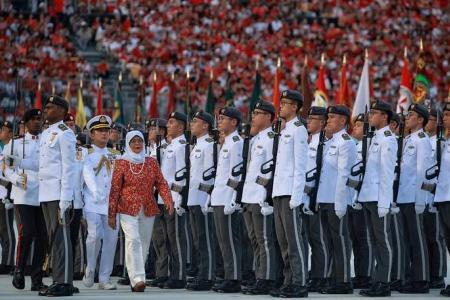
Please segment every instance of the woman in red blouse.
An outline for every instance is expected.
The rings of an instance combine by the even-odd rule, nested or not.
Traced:
[[[108,223],[114,230],[116,226],[116,215],[119,214],[120,221],[125,237],[125,259],[132,291],[141,292],[145,291],[145,270],[144,266],[147,256],[155,217],[159,212],[158,205],[154,198],[154,188],[156,188],[164,201],[166,210],[173,214],[173,202],[169,188],[155,159],[145,156],[144,145],[144,137],[140,131],[130,131],[126,136],[126,150],[123,156],[115,161],[109,202]]]

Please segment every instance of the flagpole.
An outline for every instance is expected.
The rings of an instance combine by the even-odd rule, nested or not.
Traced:
[[[190,75],[190,71],[188,68],[186,71],[186,97],[187,95],[186,104],[186,114],[189,120],[190,108]]]

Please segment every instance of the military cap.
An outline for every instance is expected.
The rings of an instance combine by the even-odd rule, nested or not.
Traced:
[[[97,129],[100,129],[105,128],[110,129],[112,124],[112,121],[110,117],[106,115],[97,115],[92,118],[87,122],[86,127],[89,131]]]
[[[385,102],[381,101],[377,100],[379,101],[372,102],[370,107],[371,109],[381,111],[386,113],[390,117],[391,117],[393,113],[391,105]]]
[[[125,130],[125,128],[122,124],[115,122],[111,125],[111,129],[117,130],[118,131]]]
[[[302,105],[304,100],[303,96],[299,91],[288,89],[289,90],[284,90],[281,94],[280,99],[283,98],[295,101]]]
[[[443,106],[443,111],[450,111],[450,102],[445,102]]]
[[[240,111],[233,107],[225,107],[221,109],[220,109],[219,113],[220,115],[224,115],[231,118],[235,119],[239,122],[241,122],[241,115]]]
[[[336,105],[332,106],[329,106],[327,109],[327,114],[333,113],[331,114],[337,114],[345,116],[349,118],[351,114],[350,115],[350,111],[346,106],[342,105]]]
[[[427,123],[428,122],[429,114],[428,110],[426,106],[420,103],[415,103],[410,105],[408,111],[414,111],[425,119],[425,123]]]
[[[152,118],[154,119],[147,120],[146,123],[146,127],[154,127],[167,128],[167,121],[165,119],[159,118]]]
[[[429,111],[429,116],[433,116],[433,117],[437,118],[437,109],[435,108],[430,108]]]
[[[64,119],[64,122],[76,121],[75,120],[74,116],[70,113],[67,113]]]
[[[394,113],[391,118],[391,121],[393,121],[397,123],[398,124],[400,124],[401,120],[401,114]]]
[[[57,95],[51,95],[48,99],[46,103],[51,103],[55,105],[60,106],[66,109],[67,111],[69,108],[69,103],[63,98]]]
[[[365,114],[361,113],[357,115],[354,120],[354,123],[359,122],[364,122]]]
[[[255,109],[257,109],[265,111],[269,113],[273,116],[275,115],[275,107],[271,103],[264,101],[260,101],[255,105]]]
[[[198,111],[194,116],[194,118],[197,118],[202,120],[206,122],[210,127],[211,129],[214,125],[214,117],[210,114],[206,112],[202,111]]]
[[[172,112],[169,117],[169,119],[172,118],[182,122],[187,123],[188,119],[186,114],[179,112]]]
[[[308,112],[309,117],[310,115],[325,116],[327,113],[327,109],[323,107],[315,106],[311,106]]]
[[[127,130],[130,131],[136,130],[142,132],[142,134],[145,130],[144,129],[144,125],[140,123],[129,123],[128,126]]]
[[[24,123],[28,122],[31,118],[37,116],[41,117],[42,113],[40,109],[30,109],[26,111],[23,117],[23,119]]]
[[[14,125],[13,126],[13,122],[9,121],[5,121],[2,123],[2,127],[6,127],[12,130]]]

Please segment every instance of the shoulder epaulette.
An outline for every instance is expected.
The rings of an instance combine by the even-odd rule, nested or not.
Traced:
[[[392,136],[392,133],[388,130],[387,129],[384,133],[385,136],[387,137]]]
[[[346,133],[344,133],[343,135],[342,133],[342,138],[345,140],[351,140],[350,136]]]
[[[421,138],[425,138],[425,136],[426,136],[424,132],[421,132],[417,135]]]
[[[215,139],[208,137],[210,138],[206,138],[206,141],[210,143],[215,141],[213,140]]]
[[[299,120],[295,122],[294,125],[298,127],[302,126],[303,125],[301,121]]]
[[[268,137],[270,138],[274,138],[275,134],[274,132],[270,131],[268,133]]]
[[[235,135],[237,136],[233,136],[233,138],[232,138],[234,142],[236,142],[240,140],[239,136]]]
[[[166,147],[167,149],[168,144],[167,143],[163,143],[165,144],[161,145],[161,148],[165,149]]]
[[[115,155],[119,155],[120,153],[121,152],[117,150],[112,148],[108,148],[108,150],[111,154]]]
[[[186,140],[183,140],[183,139],[178,142],[181,144],[186,144]]]
[[[61,130],[64,131],[68,129],[68,128],[65,124],[61,124],[57,127]]]
[[[92,154],[94,152],[94,148],[90,147],[92,148],[88,148],[88,154]]]

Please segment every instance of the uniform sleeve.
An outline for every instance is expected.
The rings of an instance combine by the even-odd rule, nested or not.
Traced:
[[[150,158],[150,165],[152,170],[152,174],[155,174],[155,186],[158,191],[159,196],[160,195],[164,202],[166,206],[167,206],[173,202],[173,201],[169,187],[166,180],[165,180],[160,168],[158,164],[156,159]],[[152,190],[154,189],[149,189]]]
[[[177,172],[182,169],[186,167],[185,156],[185,152],[187,148],[186,145],[183,145],[176,148],[175,157],[175,172]],[[180,181],[183,182],[184,182],[184,180]],[[175,177],[175,174],[174,175]]]
[[[75,148],[76,142],[75,136],[71,130],[66,130],[62,135],[60,140],[61,162],[62,166],[61,179],[61,192],[60,201],[72,201],[74,194],[74,182],[73,178],[75,178],[76,174],[75,158],[76,152]]]
[[[95,197],[97,193],[97,186],[95,178],[96,177],[94,172],[93,167],[92,161],[89,155],[87,155],[82,163],[83,163],[82,175],[82,179],[83,179],[87,187],[90,191],[93,196]]]
[[[294,167],[294,175],[292,193],[291,198],[296,201],[301,201],[303,198],[304,189],[306,180],[307,158],[306,160],[305,156],[308,152],[308,145],[307,141],[308,139],[308,135],[306,130],[304,126],[301,126],[295,130],[294,135],[294,155],[293,159]]]
[[[117,210],[118,202],[121,192],[123,184],[124,171],[123,170],[123,163],[122,165],[123,160],[116,160],[115,162],[115,166],[113,170],[112,178],[111,183],[111,188],[109,196],[109,200],[108,217],[111,218],[115,218],[117,214]]]
[[[210,143],[207,147],[205,147],[203,155],[204,159],[203,160],[203,165],[202,170],[205,171],[213,167],[214,163],[213,157],[214,151],[214,143]],[[203,174],[200,174],[200,181],[206,183],[203,179]],[[213,181],[213,179],[209,180],[212,181]]]
[[[39,171],[39,156],[35,157],[31,157],[23,159],[19,167],[20,168],[37,172]],[[5,155],[10,154],[10,151],[11,143],[8,143],[3,150],[3,154]],[[15,149],[13,155],[18,155],[18,154]]]
[[[379,192],[382,197],[379,196],[378,207],[383,208],[389,208],[393,202],[393,184],[395,177],[395,168],[397,160],[397,151],[398,145],[396,137],[390,137],[392,138],[385,139],[382,145],[380,154],[381,158],[379,174],[380,182],[379,181],[380,190]]]
[[[4,177],[13,184],[17,186],[17,183],[20,179],[17,168],[18,167],[14,168],[8,166],[8,162],[6,160],[5,164],[4,173]],[[11,142],[9,142],[4,148],[2,153],[4,154],[2,155],[6,155],[11,153]],[[18,155],[16,148],[15,148],[13,152],[13,155]]]
[[[243,147],[243,142],[244,141],[240,140],[238,141],[233,143],[231,150],[230,163],[230,171],[229,178],[236,181],[240,181],[241,175],[236,176],[232,176],[232,169],[243,161],[242,155]],[[233,202],[236,200],[236,196],[237,196],[236,190],[233,190],[232,199],[231,197],[231,202]]]
[[[425,173],[426,175],[426,170],[432,166],[432,160],[431,155],[432,151],[431,144],[428,138],[420,138],[417,144],[417,156],[416,154],[417,160],[416,177],[415,196],[415,200],[416,204],[421,205],[426,205],[427,199],[427,192],[421,189],[422,183],[426,180]]]
[[[349,188],[346,184],[350,175],[351,169],[355,162],[356,158],[356,144],[351,140],[343,141],[339,147],[337,168],[338,168],[336,181],[335,200],[335,211],[346,211],[347,206],[350,202],[351,193],[349,192]]]

